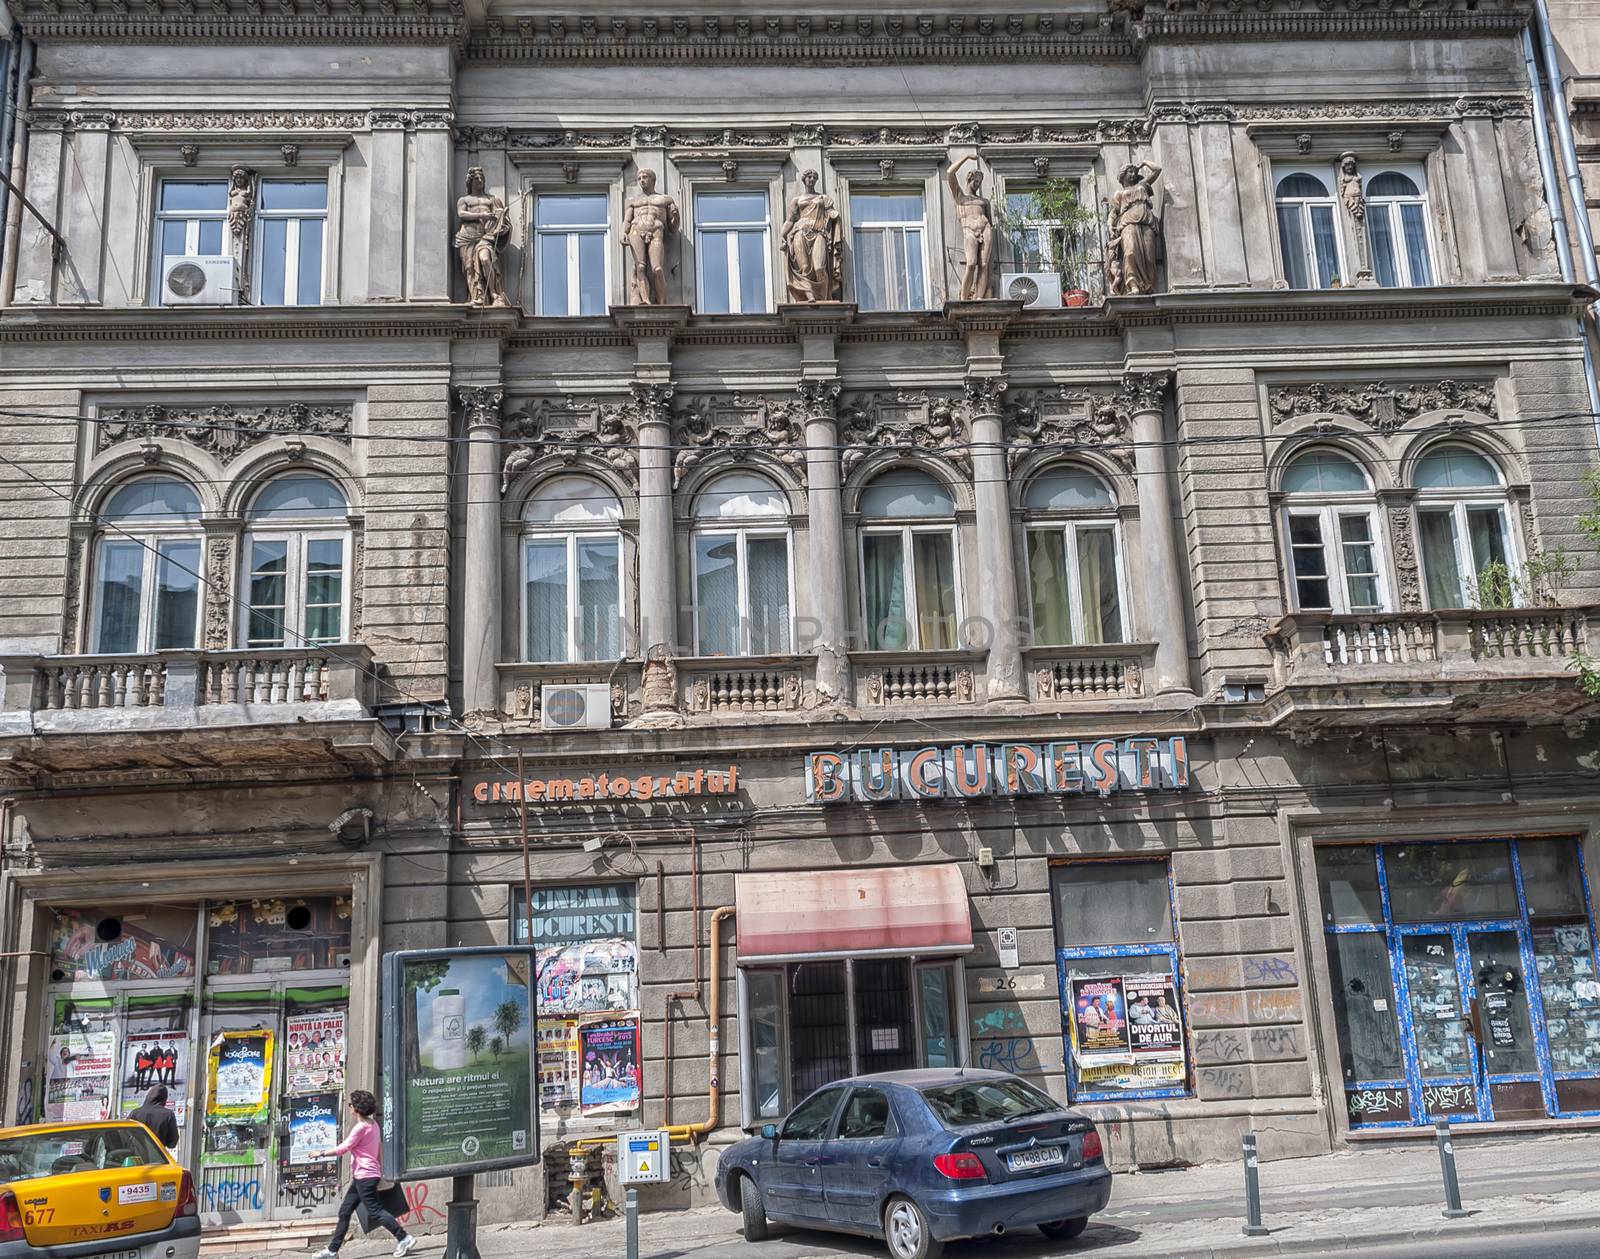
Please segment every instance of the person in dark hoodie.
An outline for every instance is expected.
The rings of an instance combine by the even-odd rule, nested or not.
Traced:
[[[156,1084],[147,1091],[143,1105],[132,1111],[127,1118],[145,1124],[168,1149],[176,1148],[179,1138],[179,1128],[173,1111],[167,1107],[168,1091],[166,1085]]]

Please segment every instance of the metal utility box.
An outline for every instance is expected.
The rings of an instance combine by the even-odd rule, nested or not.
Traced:
[[[617,1163],[621,1184],[628,1185],[667,1183],[670,1179],[670,1140],[668,1132],[656,1130],[624,1133],[617,1137]]]

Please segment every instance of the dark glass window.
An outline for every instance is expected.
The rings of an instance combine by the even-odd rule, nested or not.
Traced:
[[[1585,913],[1582,883],[1575,841],[1569,839],[1524,841],[1518,845],[1524,892],[1530,917],[1583,917]]]
[[[1326,922],[1338,925],[1381,925],[1383,921],[1382,899],[1379,887],[1374,849],[1370,846],[1321,848],[1317,852],[1317,866],[1322,908]]]
[[[844,1090],[840,1088],[830,1088],[812,1096],[800,1105],[785,1123],[782,1134],[786,1140],[821,1140],[825,1138],[831,1119]]]
[[[1422,844],[1390,847],[1385,853],[1393,918],[1397,922],[1420,922],[1517,917],[1519,912],[1511,869],[1509,845],[1502,841],[1491,842]]]
[[[1063,948],[1082,948],[1121,944],[1169,943],[1174,935],[1165,861],[1107,861],[1076,863],[1055,868],[1054,876],[1058,941]]]

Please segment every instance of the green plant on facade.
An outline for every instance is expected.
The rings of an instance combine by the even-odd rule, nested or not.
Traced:
[[[1008,197],[1005,204],[996,203],[996,212],[1002,230],[1012,245],[1014,259],[1019,266],[1023,257],[1025,228],[1046,226],[1050,241],[1049,268],[1061,277],[1064,290],[1088,291],[1092,263],[1098,254],[1098,217],[1093,207],[1082,204],[1078,180],[1054,176],[1018,197]]]
[[[1585,475],[1583,484],[1590,503],[1590,510],[1579,514],[1577,524],[1584,535],[1600,550],[1600,470],[1592,470]],[[1583,651],[1578,649],[1569,657],[1568,668],[1575,672],[1580,687],[1590,698],[1600,698],[1600,663]]]

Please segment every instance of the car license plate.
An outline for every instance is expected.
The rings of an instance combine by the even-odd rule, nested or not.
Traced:
[[[135,1249],[131,1249],[107,1252],[99,1258],[101,1259],[140,1259],[143,1252],[141,1247]]]
[[[1015,1171],[1027,1170],[1064,1163],[1064,1156],[1061,1147],[1053,1145],[1018,1152],[1007,1156],[1008,1170]]]

